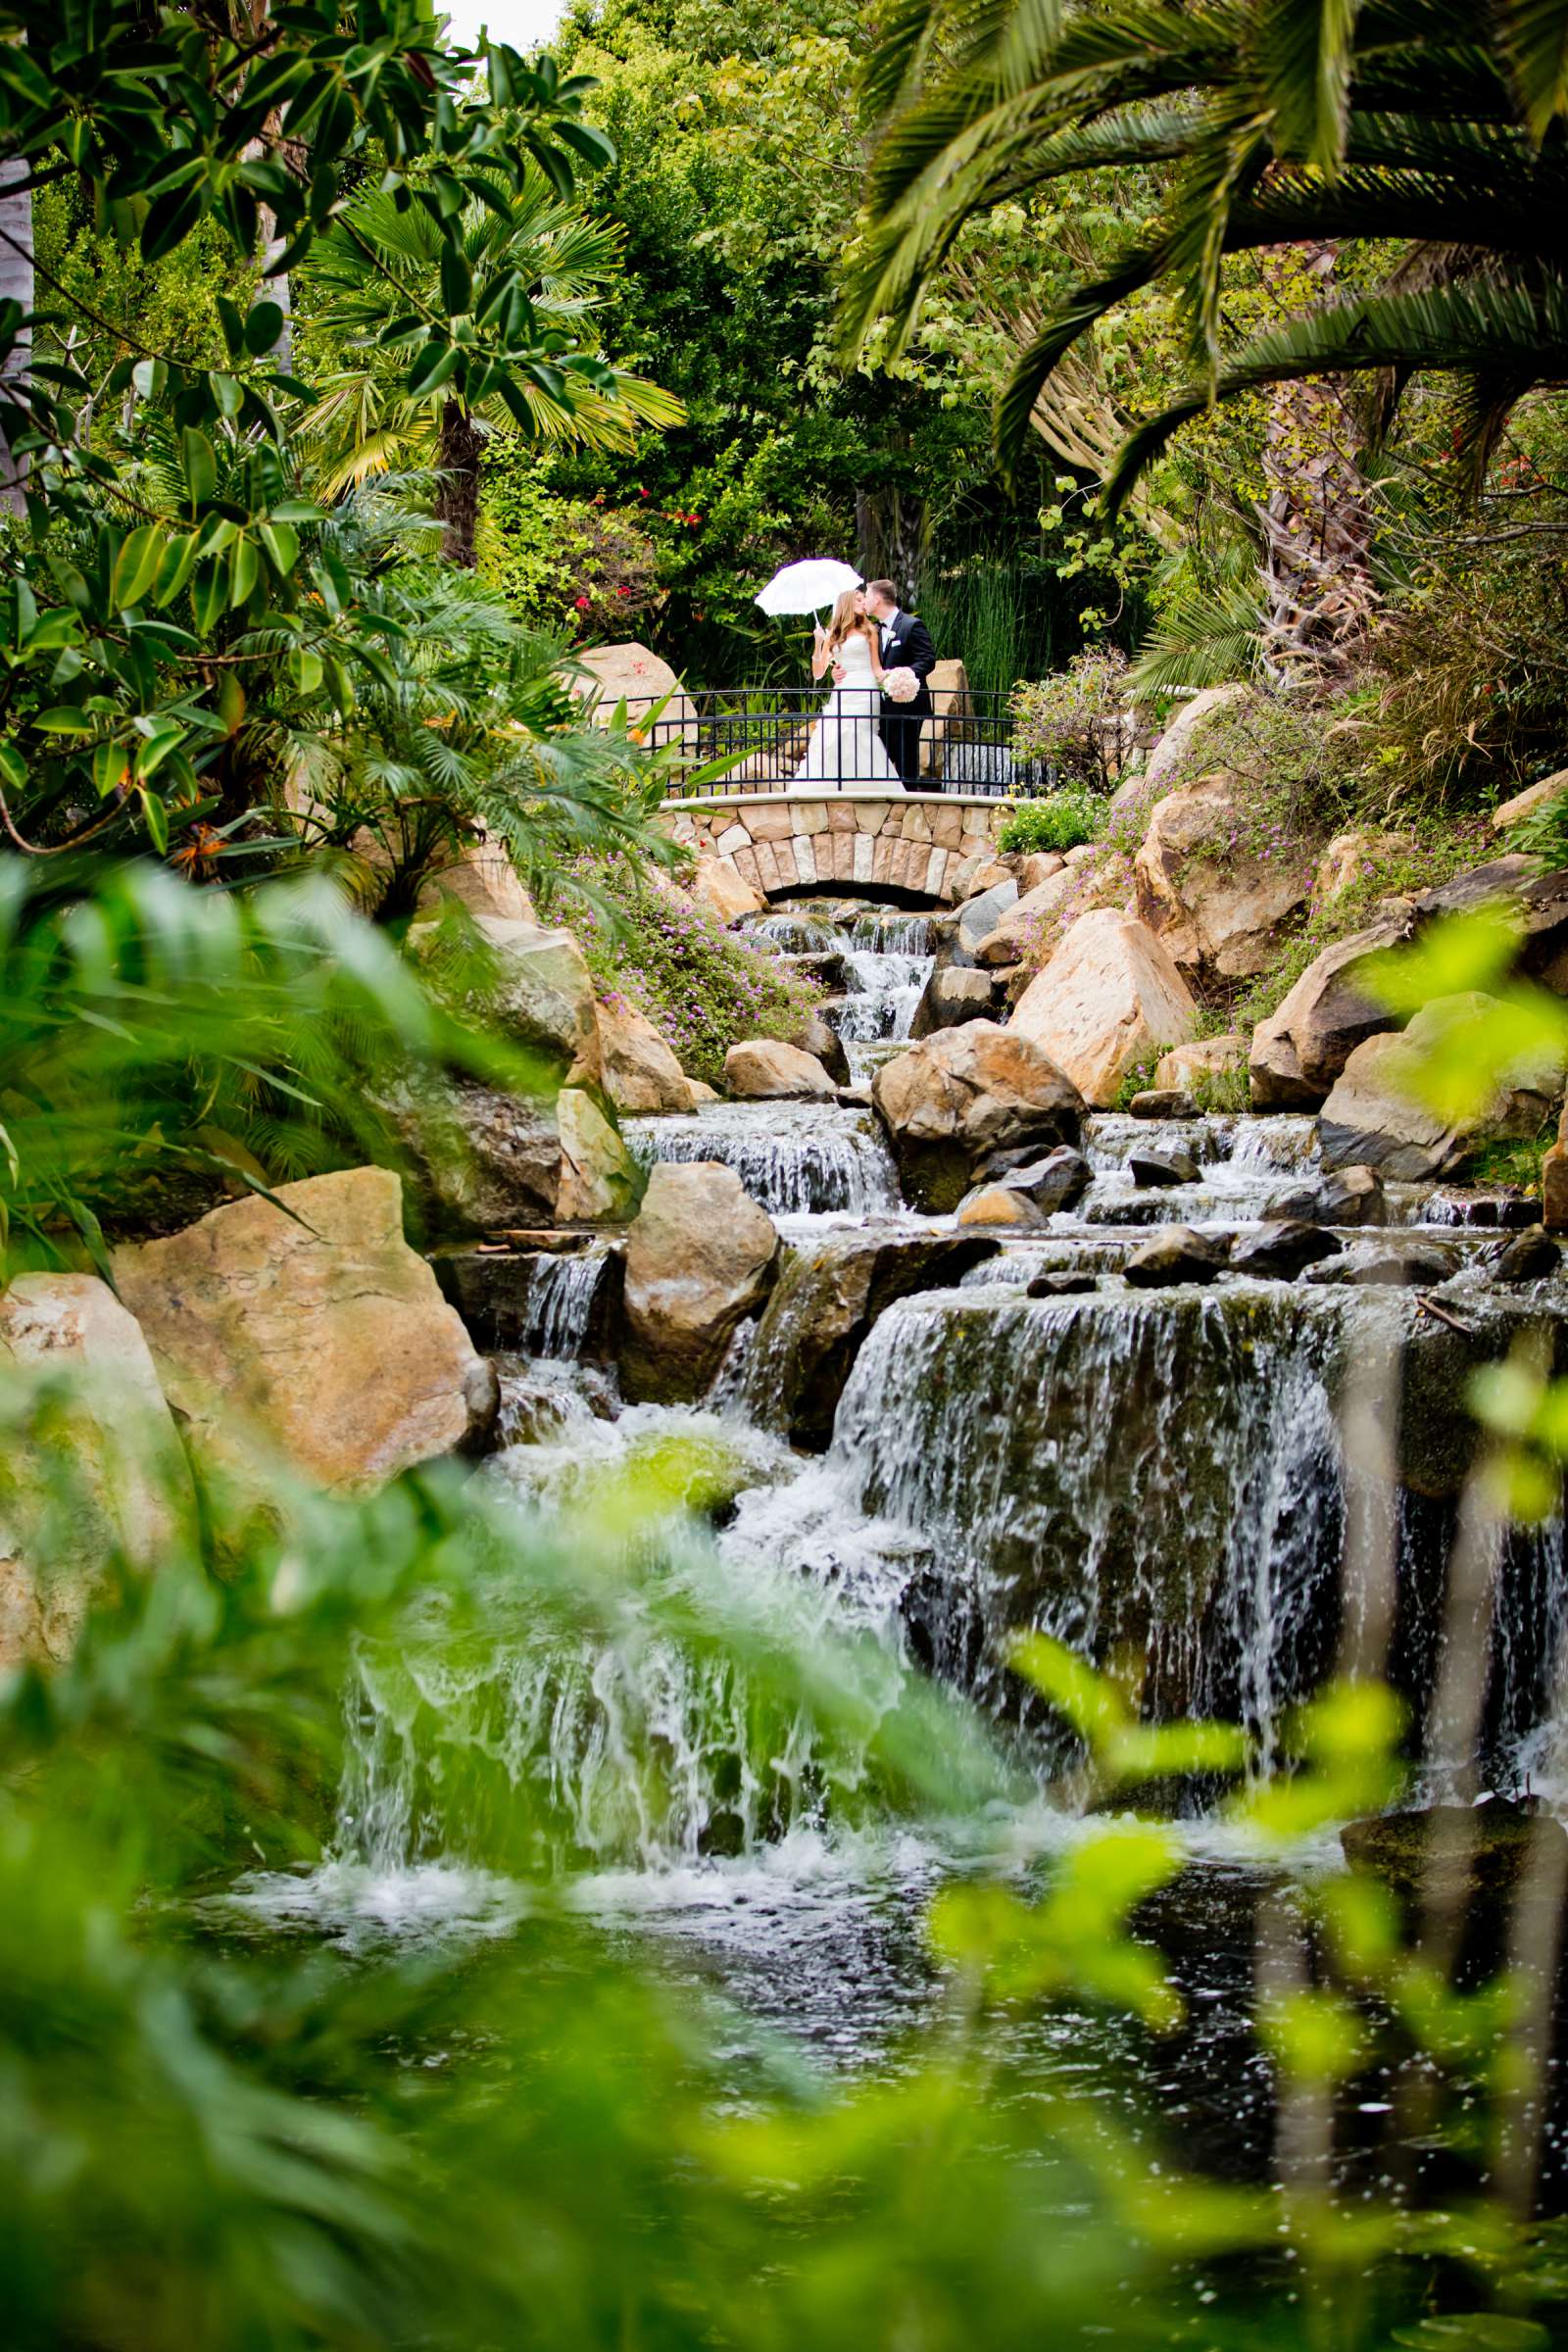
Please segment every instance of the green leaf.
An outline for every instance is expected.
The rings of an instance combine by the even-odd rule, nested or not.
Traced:
[[[92,769],[94,785],[101,799],[106,797],[122,783],[128,772],[129,760],[125,746],[111,742],[96,745],[92,757]]]
[[[138,796],[147,829],[155,849],[160,856],[167,855],[169,844],[168,814],[161,800],[154,794],[144,789],[139,789]]]
[[[419,352],[411,367],[407,380],[407,389],[412,397],[423,397],[448,381],[455,371],[461,355],[456,348],[438,341],[429,341]]]
[[[243,325],[243,348],[253,357],[261,357],[275,347],[283,331],[285,317],[282,307],[274,300],[267,299],[254,305]]]
[[[154,601],[159,608],[165,607],[179,594],[189,577],[196,559],[199,535],[193,531],[168,543],[161,558],[155,586]]]
[[[258,534],[271,565],[283,579],[291,576],[299,558],[299,535],[290,525],[269,519],[258,526]]]
[[[115,610],[122,612],[138,604],[156,579],[166,543],[161,525],[145,524],[131,532],[122,548],[113,570],[111,593]]]
[[[180,434],[181,464],[192,504],[198,507],[216,495],[218,479],[217,458],[211,440],[199,429],[187,427]]]
[[[260,555],[255,543],[242,533],[235,541],[231,555],[230,605],[236,608],[244,605],[249,599],[257,583],[260,571]]]
[[[321,683],[323,668],[321,657],[310,648],[298,647],[291,650],[287,660],[288,672],[296,685],[303,693],[314,693]]]
[[[465,255],[456,243],[450,242],[443,246],[440,263],[440,280],[443,300],[451,317],[466,315],[471,310],[473,289],[472,274]]]
[[[32,722],[40,732],[63,736],[89,736],[95,732],[95,721],[80,710],[67,706],[56,706],[44,710]]]

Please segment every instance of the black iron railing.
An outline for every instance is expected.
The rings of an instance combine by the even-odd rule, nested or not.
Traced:
[[[843,713],[824,718],[825,688],[739,687],[686,690],[645,726],[650,743],[674,748],[680,755],[669,797],[721,797],[739,792],[770,792],[808,784],[827,792],[846,789],[871,790],[887,776],[872,743],[887,749],[910,790],[999,797],[1039,788],[1038,770],[1015,758],[1009,698],[1004,694],[934,689],[930,716],[907,712],[869,690]],[[700,774],[717,761],[725,764],[719,776]],[[877,724],[886,714],[893,729]]]

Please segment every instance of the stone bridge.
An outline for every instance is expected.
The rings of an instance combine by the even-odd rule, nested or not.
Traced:
[[[669,801],[660,818],[674,838],[694,850],[700,860],[717,859],[770,903],[802,896],[860,897],[913,906],[952,905],[969,895],[976,873],[995,858],[997,836],[1009,805],[997,797],[914,793],[900,796],[850,789],[815,798],[777,792]]]

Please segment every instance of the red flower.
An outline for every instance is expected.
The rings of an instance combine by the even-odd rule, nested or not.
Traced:
[[[581,612],[588,612],[591,608],[591,599],[585,595],[579,595],[574,601],[575,609]]]
[[[615,593],[617,597],[624,599],[629,597],[631,593],[630,588],[625,585],[620,585],[616,587]]]

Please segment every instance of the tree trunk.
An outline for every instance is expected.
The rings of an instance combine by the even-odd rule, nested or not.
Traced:
[[[31,193],[19,185],[27,179],[30,166],[21,158],[0,162],[0,300],[15,300],[27,315],[34,307]],[[24,492],[26,461],[13,458],[9,437],[0,436],[0,506],[21,516],[25,512]],[[0,370],[0,389],[15,419],[13,385],[20,385],[29,372],[31,353],[31,329],[25,329],[18,337]]]
[[[917,496],[896,487],[861,488],[857,489],[857,558],[863,578],[885,576],[893,580],[902,603],[913,597],[919,580],[925,536],[924,503]]]
[[[441,475],[436,498],[436,513],[444,525],[443,553],[447,560],[470,569],[476,564],[476,526],[479,495],[482,431],[474,418],[458,401],[448,399],[443,408],[436,460]]]
[[[1263,466],[1269,496],[1258,512],[1264,534],[1265,667],[1277,682],[1330,682],[1350,674],[1377,601],[1369,562],[1373,523],[1368,488],[1355,456],[1360,435],[1347,398],[1345,378],[1328,377],[1277,385],[1271,392]],[[1335,267],[1333,246],[1316,247],[1307,266],[1327,299]]]

